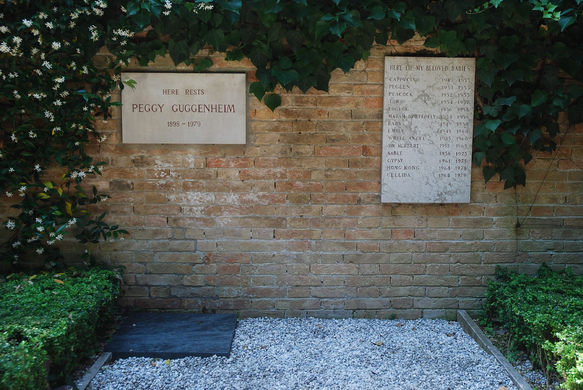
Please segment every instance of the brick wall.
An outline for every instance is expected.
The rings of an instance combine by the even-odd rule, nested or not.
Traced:
[[[407,46],[376,46],[368,60],[359,62],[347,75],[338,70],[333,73],[328,92],[311,90],[304,94],[297,90],[282,93],[283,105],[273,112],[248,95],[247,145],[122,145],[118,110],[109,122],[98,121],[98,128],[110,138],[105,142],[91,146],[96,157],[109,163],[96,185],[111,194],[111,199],[99,207],[132,232],[131,238],[119,242],[102,244],[95,250],[101,260],[126,267],[123,304],[136,308],[236,311],[243,315],[420,317],[452,316],[456,309],[476,310],[497,263],[532,272],[544,261],[559,269],[569,264],[577,273],[583,272],[583,125],[568,129],[558,153],[538,156],[529,166],[527,186],[516,191],[503,189],[502,183],[494,182],[485,185],[479,169],[473,167],[471,204],[438,205],[380,204],[380,178],[384,56],[418,50],[421,42],[413,41]],[[212,71],[246,71],[248,84],[256,79],[250,61],[227,62],[217,53]],[[186,70],[164,58],[146,68],[152,70]]]

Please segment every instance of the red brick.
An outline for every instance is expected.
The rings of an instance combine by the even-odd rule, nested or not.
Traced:
[[[207,158],[207,166],[210,168],[248,168],[253,166],[253,159],[249,158]]]
[[[356,146],[347,145],[343,146],[316,146],[316,156],[358,156],[362,155],[362,146]]]

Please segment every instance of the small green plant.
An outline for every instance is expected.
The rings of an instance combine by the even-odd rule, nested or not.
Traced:
[[[0,389],[20,390],[45,388],[49,385],[59,385],[69,380],[71,374],[79,360],[92,355],[95,351],[99,334],[113,317],[116,302],[120,293],[120,277],[116,271],[95,268],[84,270],[69,270],[63,273],[46,273],[29,276],[20,274],[8,276],[6,281],[0,283]]]
[[[496,280],[489,283],[484,309],[488,322],[499,324],[509,332],[514,346],[525,349],[531,356],[532,360],[549,375],[556,371],[564,380],[563,387],[572,390],[583,389],[583,307],[583,277],[577,277],[569,272],[555,272],[543,264],[535,276],[520,274],[498,267],[496,274]]]

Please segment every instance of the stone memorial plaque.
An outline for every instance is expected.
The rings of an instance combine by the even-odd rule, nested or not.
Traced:
[[[382,160],[381,201],[385,203],[470,203],[470,194],[475,70],[475,58],[389,57],[385,57],[385,63]]]
[[[246,144],[246,74],[188,73],[148,73],[126,72],[122,74],[122,81],[135,80],[134,89],[126,85],[122,92],[122,135],[123,143],[153,144]]]

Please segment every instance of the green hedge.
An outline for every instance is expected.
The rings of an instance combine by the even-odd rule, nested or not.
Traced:
[[[11,275],[0,283],[0,389],[41,389],[70,380],[70,376],[80,360],[93,354],[97,345],[97,336],[112,318],[120,292],[120,276],[115,271],[96,268],[84,270],[69,270],[63,273],[48,273],[36,275]]]
[[[495,281],[490,282],[486,294],[484,309],[489,322],[500,324],[510,332],[515,346],[526,349],[536,362],[548,372],[554,370],[564,379],[563,387],[569,389],[583,389],[583,277],[578,277],[569,272],[555,272],[543,264],[535,276],[520,274],[498,267]]]

